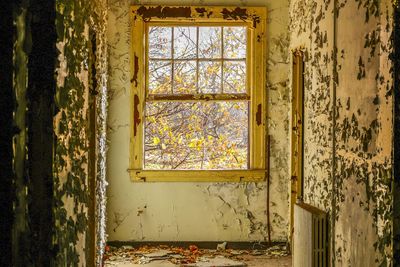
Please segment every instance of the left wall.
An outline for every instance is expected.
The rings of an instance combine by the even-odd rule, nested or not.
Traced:
[[[2,237],[1,242],[2,253],[1,262],[5,266],[93,266],[100,263],[104,242],[104,210],[105,168],[105,133],[107,62],[105,41],[106,13],[106,1],[28,0],[13,1],[5,14],[10,14],[11,27],[3,28],[3,16],[1,28],[6,30],[10,36],[11,49],[7,58],[11,60],[4,70],[11,70],[11,82],[8,87],[2,83],[1,91],[8,92],[1,96],[2,132],[6,135],[1,144],[1,150],[10,153],[2,155],[2,163],[0,172],[7,189],[4,207],[12,207],[7,217],[1,216],[1,230],[11,238]],[[96,120],[91,130],[88,123],[90,109]],[[93,136],[94,142],[90,143],[89,136]],[[95,260],[95,250],[98,256]],[[90,157],[90,150],[94,156]]]
[[[56,11],[57,47],[58,55],[56,66],[56,78],[57,86],[55,99],[56,99],[57,112],[54,117],[54,128],[56,142],[54,164],[54,208],[55,230],[54,239],[59,248],[56,260],[58,266],[67,262],[75,266],[93,265],[93,260],[100,264],[105,238],[103,229],[104,223],[105,171],[104,166],[105,152],[106,85],[107,79],[107,63],[105,38],[106,16],[106,1],[56,0]],[[93,133],[97,137],[95,143],[91,143],[90,138]],[[97,219],[94,225],[90,217],[97,213]],[[92,158],[92,153],[97,154],[97,160]],[[96,166],[91,166],[93,160],[97,161]],[[98,258],[94,259],[96,250]],[[91,129],[89,125],[97,125]],[[93,176],[97,177],[95,184]],[[95,120],[94,124],[89,121]],[[92,236],[97,233],[96,237]]]

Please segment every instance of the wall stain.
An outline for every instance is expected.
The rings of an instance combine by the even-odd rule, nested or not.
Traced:
[[[225,8],[221,11],[221,15],[222,14],[224,19],[229,20],[241,20],[245,21],[249,18],[251,18],[253,21],[253,27],[256,28],[257,24],[261,22],[260,17],[255,15],[249,15],[246,8],[244,8],[236,7],[236,8],[232,10]]]
[[[134,104],[133,108],[134,110],[133,115],[134,119],[134,123],[133,127],[134,131],[134,136],[138,135],[137,134],[137,128],[141,121],[140,116],[140,115],[138,108],[139,104],[140,106],[140,101],[138,95],[135,94],[134,97]]]
[[[201,8],[197,7],[199,8],[195,8],[196,11],[199,15],[199,17],[205,17],[205,15],[208,19],[213,13],[212,11],[207,11],[207,9],[205,8]]]
[[[140,16],[141,16],[144,21],[150,20],[152,17],[165,18],[172,17],[170,18],[177,17],[190,18],[191,16],[191,7],[174,7],[162,6],[152,7],[140,6],[135,13]]]
[[[262,111],[262,106],[263,105],[259,104],[257,106],[256,118],[256,122],[258,126],[261,125],[262,121],[262,115],[261,117]]]
[[[134,55],[134,72],[132,80],[131,78],[131,83],[134,83],[134,86],[137,87],[138,85],[138,80],[137,82],[138,77],[139,67],[139,59],[137,55],[135,53]]]

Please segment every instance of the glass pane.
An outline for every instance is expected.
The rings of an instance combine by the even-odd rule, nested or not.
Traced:
[[[221,27],[199,27],[199,58],[221,58],[221,41],[222,37],[221,32],[222,32]]]
[[[224,42],[224,58],[246,58],[247,31],[246,27],[225,27],[223,28]]]
[[[150,94],[168,94],[172,93],[171,86],[171,79],[172,75],[171,70],[171,61],[163,61],[149,60],[149,82],[148,89]]]
[[[197,52],[197,40],[196,42],[197,35],[196,30],[197,32],[197,27],[174,27],[174,58],[176,59],[189,58],[196,58]]]
[[[199,87],[200,93],[221,93],[221,76],[222,66],[221,62],[209,61],[202,61],[204,62],[199,62]]]
[[[225,61],[224,63],[224,67],[223,92],[226,93],[246,93],[246,65],[245,61]]]
[[[222,169],[248,169],[248,102],[221,102],[150,102],[146,103],[145,131],[144,148],[145,152],[144,163],[144,169],[187,169],[201,170]]]
[[[170,27],[149,27],[149,58],[171,58],[171,48],[172,28]]]
[[[174,64],[174,76],[173,87],[174,85],[173,92],[175,94],[195,94],[196,92],[196,61],[175,61]]]

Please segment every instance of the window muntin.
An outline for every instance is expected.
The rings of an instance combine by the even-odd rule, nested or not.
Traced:
[[[185,25],[171,26],[150,25],[147,29],[147,73],[145,115],[144,122],[144,147],[143,170],[244,170],[249,169],[250,163],[249,150],[249,107],[250,97],[247,93],[247,26],[189,26]],[[223,100],[215,101],[209,101],[197,97],[205,94],[224,95]],[[183,95],[193,95],[198,96],[190,101],[181,102]],[[246,95],[243,100],[238,100],[235,94],[242,94]],[[156,97],[164,96],[164,100]]]

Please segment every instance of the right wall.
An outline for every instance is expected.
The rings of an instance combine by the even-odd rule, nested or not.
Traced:
[[[392,51],[391,36],[393,21],[392,0],[291,0],[290,8],[291,49],[301,49],[305,54],[304,80],[304,201],[329,213],[330,221],[330,255],[332,266],[390,266],[392,257],[392,215],[393,199],[391,190],[393,165],[393,91],[392,64],[389,58]]]

